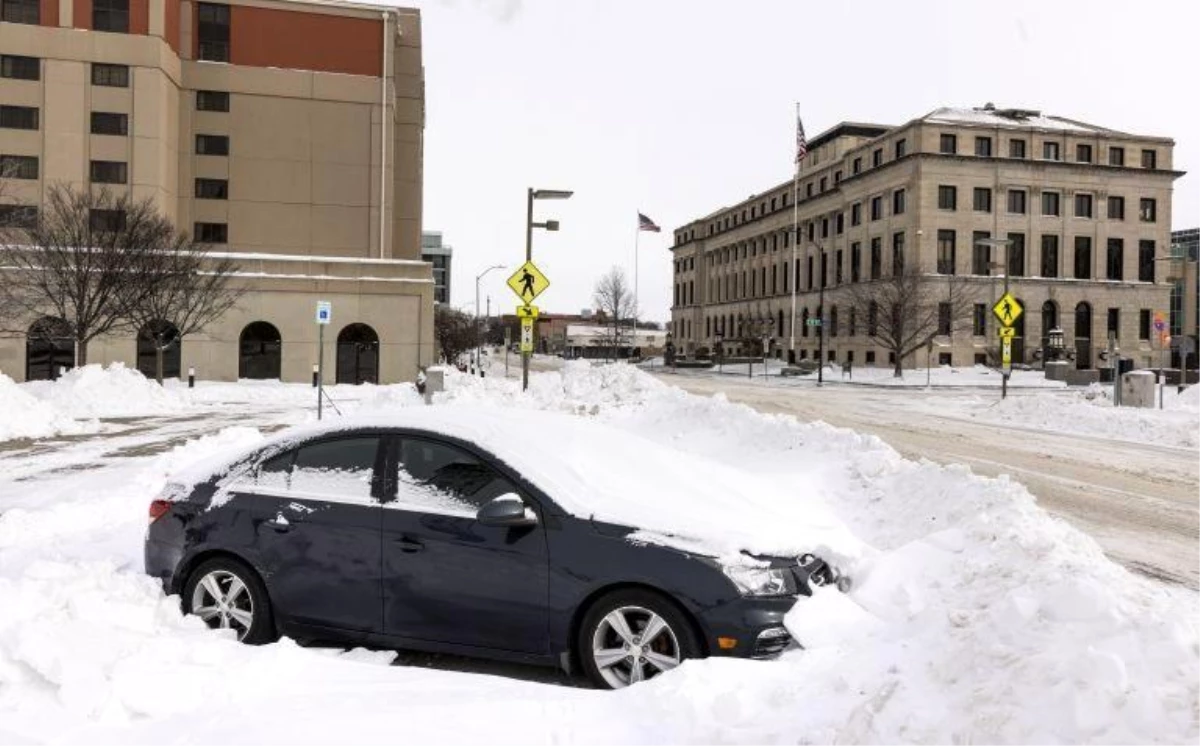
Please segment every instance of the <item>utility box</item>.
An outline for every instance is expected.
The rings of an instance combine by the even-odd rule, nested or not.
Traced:
[[[433,395],[438,392],[444,391],[444,371],[440,368],[430,368],[425,371],[425,383],[423,392],[426,404],[431,404]]]
[[[1156,407],[1156,376],[1154,372],[1143,370],[1124,373],[1120,378],[1120,398],[1121,406],[1133,407],[1152,408]]]
[[[1066,381],[1067,371],[1071,364],[1066,361],[1051,361],[1044,364],[1045,376],[1047,380],[1060,381]]]

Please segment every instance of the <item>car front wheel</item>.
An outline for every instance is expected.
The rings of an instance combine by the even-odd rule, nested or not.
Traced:
[[[270,642],[275,638],[270,602],[262,582],[255,572],[241,562],[228,558],[216,558],[203,563],[192,572],[185,586],[183,594],[184,612],[197,616],[212,629],[234,629],[239,641],[254,644]]]
[[[641,589],[615,592],[602,598],[589,609],[580,627],[578,646],[580,660],[590,680],[599,688],[618,689],[650,679],[675,668],[686,659],[699,657],[700,649],[691,625],[682,612],[674,603],[659,594]]]

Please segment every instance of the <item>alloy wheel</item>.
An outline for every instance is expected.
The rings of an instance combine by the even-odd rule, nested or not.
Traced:
[[[679,641],[674,631],[662,616],[648,609],[638,606],[624,606],[607,613],[597,625],[592,637],[592,655],[600,674],[611,688],[622,688],[652,678],[679,665],[682,659]]]
[[[191,597],[191,612],[201,618],[210,628],[232,629],[236,631],[238,641],[243,640],[249,631],[254,621],[254,603],[249,589],[241,578],[228,570],[214,569],[203,576],[195,586]]]

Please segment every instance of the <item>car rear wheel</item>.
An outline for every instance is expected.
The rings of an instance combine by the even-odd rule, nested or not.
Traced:
[[[581,625],[577,645],[580,660],[590,680],[600,688],[619,689],[653,678],[677,667],[685,659],[700,657],[700,648],[691,624],[676,604],[660,594],[643,590],[628,590],[614,593],[601,598],[588,610]]]
[[[204,562],[192,572],[184,588],[183,599],[185,613],[196,615],[212,629],[234,629],[238,640],[250,644],[259,644],[273,641],[276,637],[269,598],[259,576],[242,562],[228,558],[216,558]]]

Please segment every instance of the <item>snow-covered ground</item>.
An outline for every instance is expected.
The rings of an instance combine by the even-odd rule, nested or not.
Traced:
[[[146,507],[171,473],[205,456],[258,441],[264,431],[312,418],[312,389],[278,384],[215,384],[178,392],[180,409],[102,431],[0,452],[0,742],[396,742],[582,743],[819,742],[1195,742],[1200,735],[1200,595],[1130,574],[1107,559],[1093,540],[1041,510],[1018,482],[974,476],[964,467],[906,460],[873,436],[756,412],[723,398],[692,396],[625,365],[595,367],[580,363],[533,376],[527,395],[512,380],[449,375],[450,390],[437,401],[459,405],[561,410],[596,419],[707,460],[744,468],[784,489],[804,489],[869,546],[849,571],[856,582],[847,595],[830,589],[798,602],[787,623],[806,648],[769,663],[726,660],[693,661],[647,684],[615,693],[563,688],[491,676],[393,666],[391,653],[305,649],[287,641],[259,648],[244,647],[188,618],[140,570]],[[340,409],[379,412],[395,406],[421,406],[411,386],[336,391]],[[687,495],[662,495],[686,510]]]

